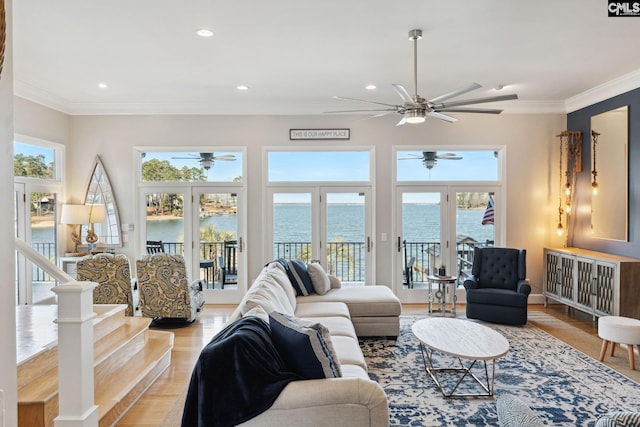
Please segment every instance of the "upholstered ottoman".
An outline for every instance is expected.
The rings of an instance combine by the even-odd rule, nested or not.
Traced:
[[[640,320],[626,317],[614,316],[605,316],[598,319],[598,336],[603,339],[599,360],[603,362],[608,344],[612,342],[611,353],[612,357],[614,354],[616,343],[626,344],[628,347],[628,352],[630,369],[635,370],[634,353],[634,346],[640,345]]]

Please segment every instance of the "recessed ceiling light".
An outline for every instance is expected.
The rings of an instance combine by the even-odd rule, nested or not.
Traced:
[[[245,91],[249,90],[249,87],[245,85],[239,85],[238,84],[237,89],[241,91]]]
[[[498,85],[494,88],[494,90],[499,91],[505,88],[506,86],[507,85],[500,84]]]
[[[372,84],[370,84],[366,86],[365,89],[370,90],[375,90],[377,88],[376,85]]]
[[[201,28],[197,30],[196,29],[196,34],[201,37],[205,37],[206,38],[211,37],[214,35],[213,31],[207,28]]]
[[[98,84],[98,88],[103,89],[107,89],[108,87],[107,83],[103,82],[99,82]]]

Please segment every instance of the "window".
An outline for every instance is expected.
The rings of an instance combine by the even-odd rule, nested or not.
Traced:
[[[448,151],[443,150],[437,151],[404,151],[397,151],[397,181],[495,181],[499,179],[498,152],[493,150],[473,151],[456,150]]]
[[[269,151],[268,156],[268,182],[275,182],[366,182],[370,181],[370,151],[299,151],[295,152],[285,151]]]
[[[141,175],[142,181],[149,182],[242,182],[242,151],[223,151],[221,152],[141,152],[142,166]]]

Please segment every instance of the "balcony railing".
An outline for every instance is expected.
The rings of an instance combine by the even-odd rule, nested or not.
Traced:
[[[327,247],[328,258],[326,264],[328,268],[328,273],[334,275],[344,282],[365,282],[365,242],[328,242]],[[412,283],[426,283],[426,277],[434,271],[441,263],[441,246],[439,242],[411,242],[403,241],[406,259],[414,257],[415,261],[412,271]],[[311,242],[276,242],[274,246],[274,258],[283,258],[288,260],[297,259],[309,262],[311,254]],[[493,242],[458,242],[457,246],[457,257],[456,264],[452,269],[448,267],[448,274],[459,275],[470,269],[473,259],[474,247],[480,247],[493,246]],[[220,257],[224,256],[225,250],[225,242],[200,242],[199,253],[200,260],[213,260],[213,280],[220,280]],[[55,260],[55,243],[33,243],[33,247],[38,253],[51,260]],[[163,242],[164,252],[172,254],[184,254],[184,244],[180,242]],[[45,272],[34,265],[33,270],[33,282],[48,282],[54,280]],[[237,269],[237,257],[231,257],[234,261],[232,268]]]

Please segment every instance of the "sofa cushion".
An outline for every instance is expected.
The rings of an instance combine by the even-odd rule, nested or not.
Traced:
[[[256,306],[260,306],[268,313],[275,311],[285,313],[289,315],[293,315],[294,311],[285,292],[281,286],[277,284],[274,275],[277,275],[277,270],[265,267],[256,279],[241,302],[241,312],[243,315]]]
[[[329,277],[319,262],[314,262],[307,264],[307,270],[312,282],[315,293],[322,295],[326,294],[330,290],[331,286]]]
[[[289,277],[293,277],[292,281],[291,279],[292,284],[296,290],[297,295],[309,295],[315,292],[313,284],[310,276],[307,269],[307,265],[303,261],[299,260],[291,260],[287,262],[290,274]]]
[[[296,304],[295,316],[300,318],[319,317],[331,317],[338,316],[350,319],[349,309],[348,309],[347,305],[341,302],[326,302],[315,302],[311,303],[301,302]]]
[[[350,319],[344,317],[336,316],[333,317],[305,317],[304,320],[314,323],[319,323],[326,327],[330,333],[331,337],[338,336],[346,336],[358,339],[353,325]]]
[[[271,334],[274,344],[290,369],[306,379],[333,378],[341,376],[339,361],[333,348],[330,334],[326,327],[318,323],[313,324],[305,322],[301,319],[293,318],[277,312],[271,312],[269,321],[271,329]]]
[[[499,423],[501,427],[535,427],[544,425],[534,412],[523,402],[514,396],[507,394],[498,396],[496,404]]]
[[[333,275],[329,275],[330,284],[330,288],[333,289],[337,289],[341,288],[342,284],[340,280],[340,279]]]
[[[399,316],[401,313],[401,305],[399,300],[387,286],[351,286],[330,290],[326,295],[319,295],[315,294],[297,298],[298,303],[307,303],[325,301],[335,301],[344,302],[349,308],[350,315],[352,319],[356,317],[370,317]]]
[[[292,307],[295,311],[297,303],[296,302],[296,293],[288,276],[287,270],[280,262],[274,262],[267,265],[267,269],[273,274],[270,277],[282,288],[286,295]]]
[[[358,339],[352,337],[335,335],[331,337],[332,342],[341,367],[344,364],[360,366],[363,370],[368,371],[367,365],[364,356],[360,347]]]

